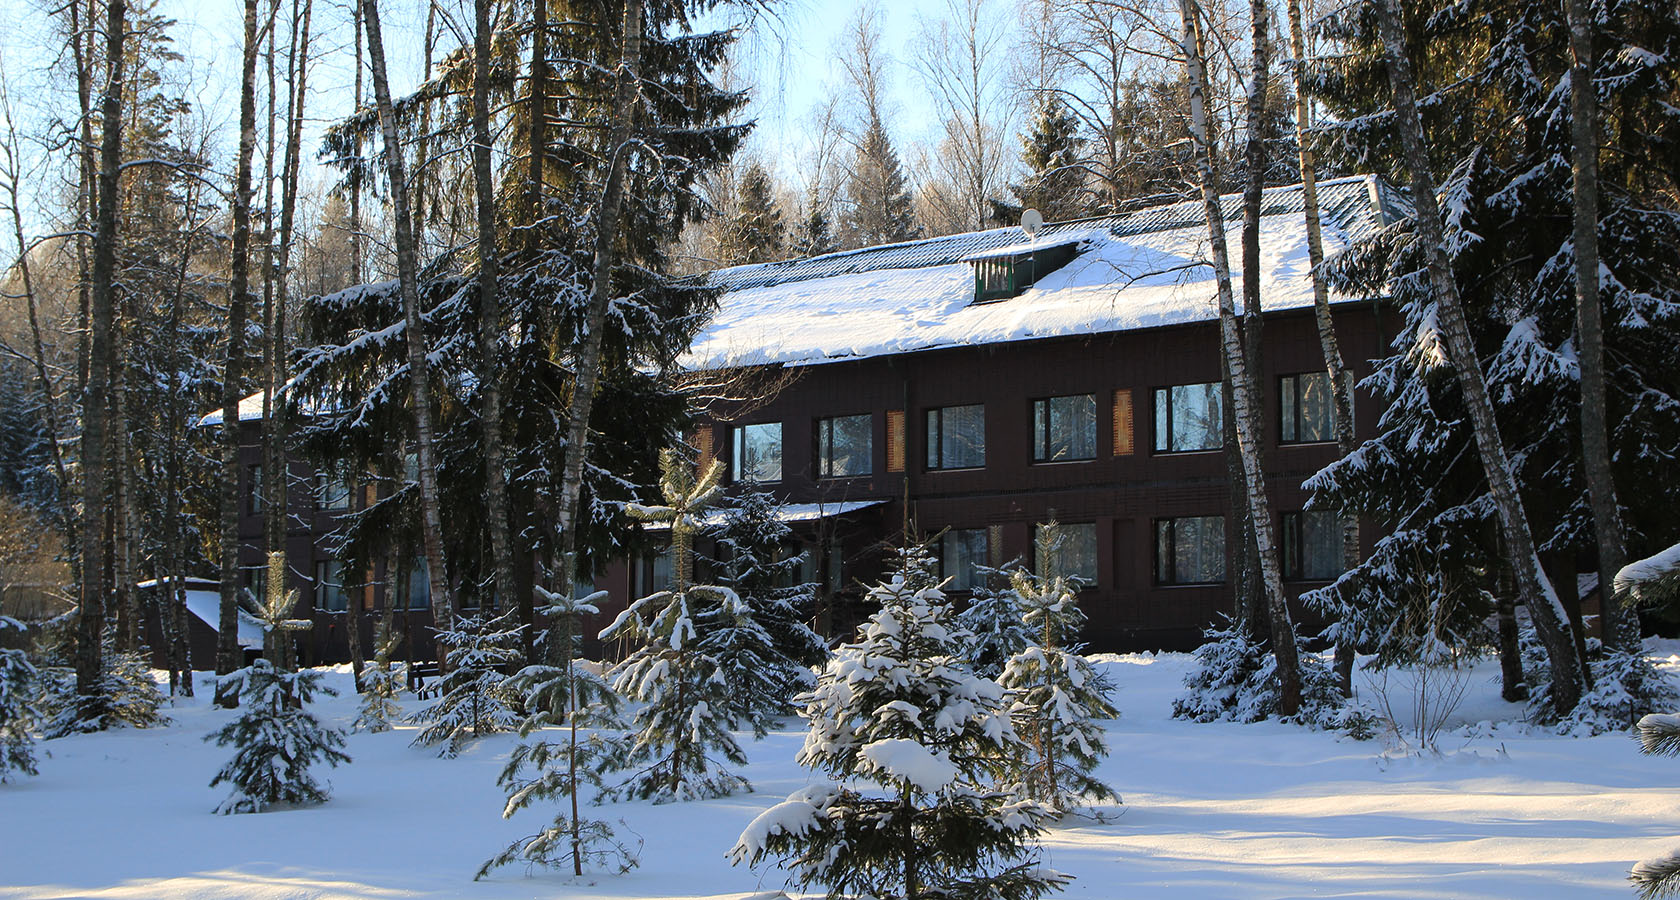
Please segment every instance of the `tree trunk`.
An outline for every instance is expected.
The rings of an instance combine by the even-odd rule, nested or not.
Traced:
[[[107,514],[106,492],[107,402],[111,369],[113,320],[115,312],[120,167],[121,158],[126,22],[126,0],[108,0],[106,7],[106,82],[101,100],[101,133],[96,230],[93,242],[92,277],[89,292],[88,376],[83,401],[83,506],[81,524],[82,573],[75,648],[77,719],[90,725],[101,723],[108,707],[102,684],[105,665],[102,644],[105,616],[105,546],[103,540]]]
[[[446,574],[441,529],[426,344],[418,290],[418,250],[414,222],[411,218],[406,168],[390,94],[377,0],[361,0],[367,47],[389,178],[401,299],[403,304],[421,500],[424,554],[427,562],[431,606],[435,629],[445,629],[452,623],[453,609]],[[447,665],[442,646],[434,648],[439,665]]]
[[[1548,651],[1554,713],[1562,715],[1574,708],[1581,695],[1586,665],[1576,652],[1572,630],[1550,582],[1541,567],[1503,440],[1499,433],[1474,344],[1443,242],[1444,231],[1414,95],[1415,80],[1404,43],[1395,0],[1377,0],[1375,4],[1397,116],[1395,122],[1410,176],[1420,238],[1427,256],[1427,272],[1436,303],[1443,343],[1462,390],[1486,478],[1497,509],[1502,535],[1509,553],[1519,595],[1530,610],[1539,636]]]
[[[217,640],[216,673],[222,676],[240,667],[242,654],[237,638],[239,555],[238,523],[240,498],[239,415],[249,283],[251,210],[253,196],[252,169],[256,138],[255,78],[259,44],[257,0],[245,0],[240,107],[240,129],[233,210],[233,228],[230,267],[227,354],[223,375],[222,478],[220,497],[220,609]],[[238,698],[218,692],[217,703],[227,706],[235,705]]]
[[[1638,617],[1630,605],[1613,591],[1614,577],[1627,562],[1626,543],[1612,471],[1612,453],[1608,438],[1607,397],[1598,271],[1600,265],[1597,226],[1599,204],[1597,102],[1594,86],[1595,57],[1592,42],[1591,3],[1587,0],[1565,0],[1570,36],[1571,132],[1574,212],[1573,239],[1577,303],[1576,312],[1581,380],[1581,425],[1583,464],[1596,537],[1604,646],[1625,652],[1638,652],[1640,644]]]
[[[527,188],[530,205],[534,237],[545,233],[541,223],[545,216],[544,202],[546,173],[548,88],[547,43],[548,20],[547,0],[533,0],[533,10],[529,104],[530,132]]]
[[[490,533],[496,595],[499,604],[517,603],[524,657],[534,662],[534,608],[531,594],[517,591],[511,545],[501,423],[500,368],[501,311],[498,290],[498,250],[489,103],[490,43],[490,0],[475,0],[474,69],[472,100],[472,157],[476,196],[479,268],[476,279],[479,298],[479,373],[486,485],[485,511]]]
[[[1206,76],[1202,53],[1201,29],[1195,0],[1179,0],[1184,30],[1182,46],[1188,77],[1192,137],[1217,283],[1222,342],[1232,377],[1238,443],[1247,484],[1247,509],[1253,525],[1262,583],[1265,592],[1280,685],[1279,714],[1287,716],[1298,712],[1301,702],[1301,681],[1294,630],[1283,588],[1275,544],[1275,530],[1259,454],[1258,413],[1253,407],[1254,390],[1234,307],[1223,215],[1214,181],[1213,161],[1215,149],[1209,136],[1206,102]]]
[[[642,0],[626,0],[623,16],[621,61],[616,74],[607,147],[608,168],[599,203],[595,238],[593,276],[583,344],[578,351],[573,394],[569,408],[567,439],[561,489],[559,529],[561,533],[561,590],[572,593],[576,570],[576,530],[588,444],[588,428],[599,376],[606,310],[612,294],[611,278],[617,255],[618,224],[623,200],[625,174],[635,125],[643,35]]]
[[[1323,271],[1324,253],[1317,187],[1315,154],[1308,136],[1311,120],[1311,106],[1305,76],[1307,54],[1301,0],[1288,0],[1291,47],[1294,60],[1292,72],[1295,89],[1299,166],[1317,330],[1329,380],[1332,400],[1332,424],[1339,457],[1346,458],[1357,449],[1352,406],[1352,379],[1341,354]],[[1361,562],[1358,517],[1346,515],[1342,522],[1342,560],[1344,569],[1351,571]],[[1340,689],[1345,697],[1352,694],[1351,674],[1356,648],[1345,640],[1336,646],[1335,669]]]
[[[1528,699],[1528,690],[1523,669],[1518,628],[1515,615],[1514,579],[1509,565],[1498,563],[1494,587],[1497,624],[1497,636],[1501,666],[1502,684],[1501,697],[1508,702],[1518,702]]]
[[[135,652],[140,646],[140,618],[135,584],[133,544],[137,529],[133,493],[133,467],[135,463],[132,452],[128,392],[129,375],[128,352],[135,319],[132,302],[125,296],[118,304],[120,312],[114,323],[112,350],[112,414],[109,439],[111,498],[114,506],[111,512],[112,538],[111,557],[113,577],[112,599],[116,606],[117,625],[114,646],[117,652]]]

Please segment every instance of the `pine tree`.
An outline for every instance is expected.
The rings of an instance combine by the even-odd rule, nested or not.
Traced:
[[[906,241],[920,236],[914,222],[913,204],[898,156],[879,117],[872,117],[856,147],[851,172],[845,185],[846,206],[840,218],[840,235],[843,246],[853,248]]]
[[[497,781],[508,793],[502,816],[507,819],[541,801],[569,802],[569,809],[558,812],[549,824],[534,834],[518,839],[482,865],[474,880],[483,878],[494,868],[517,862],[552,868],[570,867],[573,875],[583,875],[585,863],[597,868],[613,867],[621,874],[639,863],[635,853],[616,837],[609,822],[581,817],[579,807],[580,792],[585,783],[601,791],[604,773],[619,767],[626,749],[624,740],[610,735],[626,726],[620,714],[621,700],[610,684],[578,660],[568,658],[566,666],[530,665],[513,677],[510,687],[524,697],[528,713],[519,730],[523,738],[544,727],[564,723],[568,730],[566,741],[521,743],[514,751]],[[599,612],[587,598],[579,599],[552,594],[538,586],[539,595],[549,602],[544,615],[574,617]],[[591,729],[580,743],[579,728]]]
[[[1003,570],[977,566],[983,581],[973,589],[969,605],[958,616],[958,623],[972,638],[966,649],[967,661],[980,677],[995,679],[1001,675],[1007,661],[1033,643],[1033,637],[1022,617],[1021,597],[1009,583],[1010,575]],[[992,587],[993,580],[1002,580],[1004,587]]]
[[[994,203],[993,218],[1003,225],[1017,225],[1021,210],[1035,208],[1050,222],[1077,218],[1086,213],[1083,192],[1086,170],[1082,161],[1084,140],[1080,135],[1078,119],[1057,94],[1047,92],[1040,102],[1030,131],[1021,137],[1022,150],[1021,158],[1028,174],[1021,183],[1009,185],[1018,205],[1011,207]]]
[[[829,215],[813,196],[809,202],[809,212],[794,234],[790,248],[797,257],[807,258],[833,252],[839,248],[833,236]]]
[[[761,163],[754,161],[743,172],[737,194],[736,207],[719,226],[717,261],[721,267],[766,262],[781,259],[788,240],[787,229],[773,190],[770,174]]]
[[[329,796],[328,787],[315,779],[308,770],[321,761],[334,767],[351,759],[340,750],[345,740],[338,730],[324,727],[306,708],[317,692],[332,695],[336,692],[319,685],[321,673],[314,671],[291,672],[280,670],[268,659],[260,658],[220,680],[238,682],[227,694],[242,697],[242,710],[237,718],[204,740],[238,748],[234,756],[211,780],[212,787],[227,781],[234,790],[215,810],[220,814],[261,812],[277,803],[300,805],[323,803]]]
[[[522,627],[510,625],[511,613],[492,619],[481,616],[459,615],[453,626],[436,632],[439,644],[447,649],[446,673],[440,681],[438,700],[413,714],[413,721],[427,725],[414,737],[413,746],[439,746],[439,756],[454,759],[471,740],[489,734],[513,731],[521,719],[511,706],[512,695],[501,669],[523,658],[518,644]]]
[[[698,478],[676,452],[667,449],[661,456],[663,505],[630,504],[626,511],[640,520],[670,524],[673,579],[671,588],[636,600],[599,634],[602,640],[624,637],[641,640],[641,646],[613,670],[612,687],[627,698],[643,704],[635,716],[635,736],[625,761],[641,769],[606,794],[665,802],[725,796],[751,787],[745,779],[726,770],[716,757],[735,765],[744,765],[747,760],[729,729],[731,704],[717,660],[701,650],[696,619],[699,611],[714,607],[725,620],[750,619],[750,611],[735,592],[725,587],[692,584],[692,540],[699,526],[696,516],[720,495],[721,466],[714,460]]]
[[[358,732],[379,733],[391,730],[394,722],[401,718],[401,711],[396,701],[402,685],[401,673],[392,665],[392,656],[401,641],[392,633],[385,623],[381,622],[375,637],[375,654],[371,664],[363,669],[359,684],[361,695],[360,708],[351,729]]]
[[[1119,714],[1108,698],[1108,686],[1089,660],[1079,653],[1078,638],[1086,618],[1077,601],[1077,583],[1053,570],[1061,537],[1053,523],[1040,529],[1036,538],[1038,560],[1045,560],[1047,571],[1037,574],[1016,570],[1011,580],[1014,593],[1020,598],[1020,617],[1037,640],[1010,658],[998,682],[1005,689],[1015,729],[1026,745],[1016,777],[1023,794],[1060,812],[1083,802],[1103,802],[1117,799],[1112,789],[1092,775],[1095,768],[1108,751],[1107,739],[1095,720],[1117,718]]]
[[[831,896],[862,893],[885,898],[979,897],[1036,898],[1063,885],[1068,877],[1039,866],[1033,844],[1050,810],[1036,802],[988,787],[1020,745],[1005,710],[1002,689],[968,671],[960,660],[961,638],[952,610],[937,586],[913,586],[902,571],[870,591],[881,608],[827,667],[814,691],[800,698],[810,727],[798,761],[838,781],[803,789],[753,820],[730,852],[731,860],[756,865],[773,854],[792,866],[798,885],[826,884]],[[901,558],[915,560],[913,547]]]
[[[4,783],[13,771],[36,776],[37,766],[33,747],[36,715],[34,707],[38,689],[39,674],[22,650],[0,648],[0,783]],[[23,626],[13,619],[0,615],[0,631],[11,627],[21,631]]]
[[[712,535],[719,558],[714,561],[720,584],[736,593],[748,611],[747,618],[728,616],[722,606],[710,607],[699,613],[700,651],[716,659],[730,702],[726,712],[737,725],[748,724],[759,738],[773,721],[792,712],[792,697],[815,683],[809,667],[823,660],[827,652],[824,642],[805,622],[815,601],[814,585],[797,583],[802,557],[782,555],[793,534],[780,515],[781,504],[767,492],[751,490],[742,492]]]

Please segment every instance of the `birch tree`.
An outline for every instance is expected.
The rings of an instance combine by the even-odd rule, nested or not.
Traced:
[[[1214,180],[1215,149],[1210,136],[1206,100],[1207,81],[1203,61],[1202,24],[1196,0],[1179,0],[1183,27],[1181,47],[1188,75],[1192,141],[1208,229],[1217,288],[1221,340],[1224,357],[1231,376],[1236,437],[1246,481],[1247,512],[1252,521],[1262,584],[1271,621],[1271,636],[1281,690],[1279,712],[1288,717],[1300,708],[1302,691],[1295,634],[1281,578],[1272,513],[1260,461],[1258,410],[1254,410],[1251,371],[1235,313],[1223,214]]]

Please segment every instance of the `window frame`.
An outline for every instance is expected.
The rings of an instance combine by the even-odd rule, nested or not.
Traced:
[[[1340,560],[1341,548],[1340,530],[1342,516],[1334,510],[1293,510],[1280,513],[1280,552],[1281,576],[1287,582],[1331,583],[1337,580],[1346,571]],[[1305,545],[1302,529],[1307,515],[1325,516],[1331,520],[1330,534],[1334,539],[1332,543],[1335,550],[1337,571],[1330,575],[1308,574],[1305,570]]]
[[[1327,397],[1323,427],[1323,436],[1315,438],[1285,437],[1289,425],[1293,425],[1296,436],[1300,434],[1303,422],[1301,396],[1301,380],[1306,377],[1321,377],[1325,384],[1325,391],[1329,391],[1329,375],[1327,371],[1307,371],[1279,375],[1277,379],[1277,399],[1278,445],[1283,446],[1293,446],[1335,443],[1335,423],[1334,396]],[[1286,417],[1286,384],[1294,386],[1290,397],[1294,414],[1292,424]]]
[[[1171,455],[1215,452],[1223,449],[1225,440],[1224,430],[1225,422],[1224,398],[1220,381],[1207,382],[1193,382],[1155,386],[1151,392],[1152,435],[1151,452],[1157,455]],[[1175,407],[1173,391],[1178,388],[1203,387],[1214,386],[1220,406],[1217,424],[1218,440],[1210,446],[1180,449],[1173,448]],[[1165,406],[1166,415],[1163,422],[1162,396],[1167,398]]]
[[[1092,571],[1089,577],[1079,573],[1066,571],[1059,573],[1077,585],[1080,591],[1095,590],[1099,585],[1101,563],[1102,545],[1096,523],[1092,522],[1055,522],[1065,538],[1070,534],[1070,529],[1089,529]],[[1039,530],[1051,523],[1035,523],[1032,530],[1033,546],[1033,572],[1043,576],[1045,568],[1044,562],[1037,553]]]
[[[1034,465],[1085,462],[1094,461],[1100,457],[1098,419],[1100,414],[1097,406],[1095,393],[1084,392],[1036,398],[1031,401],[1031,421],[1029,437],[1031,443],[1030,462]],[[1090,455],[1056,458],[1050,455],[1052,426],[1054,422],[1052,405],[1055,401],[1076,399],[1083,398],[1090,403]],[[1068,443],[1070,450],[1075,442],[1070,439]],[[1043,418],[1041,427],[1041,409]]]
[[[990,538],[988,529],[982,526],[970,528],[947,528],[939,538],[938,572],[941,582],[950,581],[945,590],[953,592],[971,592],[978,587],[984,587],[985,578],[979,574],[978,567],[990,563]],[[974,546],[966,547],[971,554],[968,573],[948,571],[947,561],[953,550],[952,542],[960,536],[965,537],[972,542],[977,536],[979,551],[977,556],[973,555]]]
[[[345,613],[349,611],[349,597],[343,582],[343,561],[336,559],[320,559],[315,562],[313,593],[313,609],[320,612],[335,613]],[[339,606],[335,608],[331,605],[329,596],[336,589]],[[336,581],[328,580],[329,575],[340,580]]]
[[[874,427],[874,415],[868,412],[859,414],[822,417],[817,420],[815,440],[817,478],[827,480],[866,477],[873,475]],[[862,457],[864,467],[863,471],[835,474],[833,470],[834,464],[834,441],[835,425],[841,421],[863,419],[866,424],[866,443]]]
[[[730,430],[731,440],[730,476],[733,482],[738,483],[749,481],[760,484],[775,484],[786,480],[786,451],[784,423],[778,420],[754,423],[745,423],[732,426]],[[776,430],[777,460],[777,477],[770,479],[750,479],[743,476],[743,461],[746,436],[750,429],[763,429],[772,427]]]
[[[264,511],[263,466],[260,462],[245,466],[246,480],[246,495],[245,514],[250,515],[257,515]]]
[[[316,472],[313,494],[313,504],[316,511],[331,512],[350,511],[355,488],[352,479],[346,474],[342,474],[338,466],[332,466]],[[341,490],[342,501],[330,499],[329,491],[336,488]]]
[[[1228,583],[1230,578],[1229,544],[1227,538],[1225,516],[1221,515],[1190,515],[1157,517],[1151,521],[1151,555],[1155,587],[1187,587],[1220,585]],[[1176,523],[1187,519],[1218,519],[1221,544],[1220,578],[1216,580],[1180,580],[1176,569],[1178,530]],[[1174,561],[1174,570],[1170,579],[1161,570],[1163,557],[1161,545],[1162,524],[1173,523],[1170,534],[1171,544],[1165,557]]]
[[[980,470],[986,468],[986,405],[982,403],[958,404],[926,408],[924,412],[925,445],[927,452],[924,459],[925,471],[949,471]],[[946,463],[946,441],[947,429],[945,421],[947,411],[979,409],[979,462],[975,465],[951,465]],[[935,419],[937,419],[937,434],[935,434]]]

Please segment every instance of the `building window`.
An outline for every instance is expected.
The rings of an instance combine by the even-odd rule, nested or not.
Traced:
[[[673,580],[673,573],[671,552],[661,551],[650,555],[637,558],[634,573],[633,590],[637,598],[645,597],[670,588]]]
[[[1096,459],[1096,408],[1095,395],[1081,394],[1036,400],[1033,404],[1033,462],[1053,462]]]
[[[1324,442],[1333,440],[1332,414],[1333,405],[1329,387],[1330,381],[1326,371],[1281,376],[1279,393],[1280,439],[1282,443]]]
[[[942,579],[947,579],[946,590],[959,591],[970,591],[984,585],[984,577],[976,567],[988,564],[988,548],[987,531],[983,528],[968,529],[949,529],[942,535],[940,550],[940,572]]]
[[[243,573],[244,577],[245,589],[248,593],[250,601],[258,608],[265,602],[267,590],[267,577],[268,573],[266,565],[244,569]]]
[[[263,467],[259,464],[246,466],[247,480],[247,514],[257,514],[263,512]]]
[[[1223,420],[1221,384],[1216,382],[1157,388],[1154,393],[1155,422],[1154,447],[1155,452],[1181,452],[1217,449],[1223,445]]]
[[[927,410],[927,469],[982,468],[985,464],[985,407],[980,404],[931,409]]]
[[[861,415],[820,419],[818,423],[818,471],[821,478],[835,478],[868,475],[872,470],[872,415]]]
[[[734,429],[733,462],[734,480],[742,482],[777,482],[783,478],[782,447],[782,427],[780,422],[739,426]]]
[[[1335,511],[1315,511],[1283,512],[1282,524],[1283,575],[1287,580],[1328,581],[1339,577],[1344,570],[1342,559],[1342,519]]]
[[[407,570],[402,576],[398,589],[405,602],[401,607],[411,610],[424,610],[430,608],[430,595],[429,572],[424,557],[417,557],[409,565]]]
[[[1042,575],[1051,575],[1076,579],[1082,588],[1096,587],[1098,571],[1096,527],[1094,523],[1061,523],[1054,526],[1058,533],[1050,548],[1050,558],[1046,559],[1038,542],[1039,534],[1035,534],[1035,571]],[[1039,531],[1050,526],[1038,525]]]
[[[1009,257],[978,260],[975,264],[975,298],[977,302],[1013,297],[1015,293],[1014,260]]]
[[[318,472],[316,476],[315,497],[317,509],[328,510],[343,510],[349,508],[352,490],[351,480],[348,476],[340,473],[336,468]]]
[[[1156,583],[1164,585],[1222,583],[1225,579],[1225,529],[1223,515],[1161,519],[1155,521],[1155,553]]]
[[[333,612],[344,612],[347,608],[346,598],[342,582],[342,563],[337,560],[317,561],[315,568],[315,608],[322,611]]]

